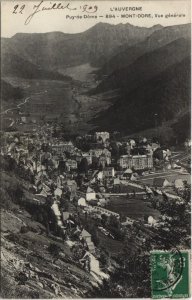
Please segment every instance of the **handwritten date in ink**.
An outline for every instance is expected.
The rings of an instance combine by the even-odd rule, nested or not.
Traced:
[[[94,5],[96,6],[85,5],[81,7],[80,5],[80,9],[82,9],[82,12],[91,13],[96,13],[98,9],[98,6]]]
[[[40,13],[40,12],[58,10],[67,10],[74,11],[79,9],[72,4],[73,3],[57,2],[50,2],[42,0],[41,1],[34,5],[32,9],[30,14],[27,17],[24,24],[27,25],[30,23],[34,16]],[[98,9],[98,6],[96,5],[88,5],[86,4],[79,7],[79,8],[81,12],[92,13],[96,13]],[[26,5],[22,4],[16,4],[13,9],[12,13],[15,14],[23,14],[23,12],[25,9]]]
[[[18,4],[14,6],[13,14],[18,14],[16,13],[22,14],[24,9],[25,9],[25,5],[18,5]]]

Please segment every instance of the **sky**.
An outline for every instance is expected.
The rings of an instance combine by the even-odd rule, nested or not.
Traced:
[[[104,22],[113,24],[128,23],[138,26],[150,27],[156,24],[160,24],[164,26],[168,26],[180,24],[190,23],[191,19],[190,0],[169,0],[135,1],[131,0],[127,1],[85,1],[44,1],[39,7],[39,12],[33,16],[33,17],[27,26],[25,23],[28,17],[35,11],[34,6],[40,4],[41,1],[13,1],[1,1],[1,37],[10,37],[19,32],[32,33],[39,33],[55,31],[59,31],[67,33],[75,33],[82,32],[93,26],[99,22]],[[69,4],[69,8],[76,8],[76,10],[63,9],[45,10],[42,11],[42,7],[49,8],[55,3],[59,3],[62,2],[62,6]],[[127,11],[115,12],[114,7],[129,9]],[[84,5],[87,5],[87,9],[90,13],[82,12]],[[121,14],[128,14],[129,18],[122,18]],[[134,7],[141,9],[142,10],[133,11]],[[96,13],[90,11],[95,11],[95,6],[98,7]],[[111,15],[116,16],[110,18],[105,15]],[[93,18],[89,16],[97,16],[97,19]],[[171,13],[172,17],[166,17]],[[20,5],[15,9],[13,8],[17,5]],[[70,19],[75,16],[74,20]],[[181,15],[174,17],[177,14]]]

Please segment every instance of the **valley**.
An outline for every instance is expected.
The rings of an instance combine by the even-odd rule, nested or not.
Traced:
[[[34,126],[31,126],[35,129],[37,125],[41,124],[44,122],[56,122],[63,125],[65,127],[65,131],[72,134],[77,133],[84,133],[94,128],[94,125],[90,126],[87,122],[93,119],[97,113],[108,108],[111,104],[109,100],[105,100],[102,96],[92,96],[86,95],[87,87],[83,87],[84,82],[76,81],[76,80],[72,83],[53,80],[35,80],[23,79],[15,77],[6,77],[5,80],[14,86],[20,86],[23,90],[23,97],[22,101],[20,100],[5,102],[2,108],[1,116],[5,119],[10,118],[9,123],[4,122],[5,126],[12,124],[12,120],[17,120],[17,124],[14,124],[18,130],[24,131],[29,127],[25,124],[21,124],[21,116],[26,116]],[[86,86],[87,81],[85,82]]]
[[[178,116],[190,111],[190,84],[188,79],[190,72],[190,24],[164,27],[160,25],[155,25],[149,28],[134,26],[128,23],[115,25],[104,23],[99,23],[84,32],[75,34],[68,34],[60,32],[51,32],[43,34],[29,34],[19,33],[8,39],[2,39],[2,49],[3,65],[2,72],[5,83],[12,85],[12,94],[8,93],[11,87],[4,87],[4,92],[1,110],[5,110],[22,102],[25,98],[30,97],[30,101],[20,109],[6,115],[5,128],[9,127],[12,123],[11,118],[17,118],[19,124],[21,115],[25,114],[33,120],[32,129],[38,123],[49,122],[62,124],[66,132],[70,134],[79,134],[96,130],[121,131],[125,135],[130,135],[144,130],[153,131],[154,127],[161,127],[164,123],[168,128],[168,132],[173,132],[173,128],[182,127],[184,123]],[[182,142],[182,136],[177,136],[177,130],[174,130],[175,138]],[[28,126],[17,124],[17,130],[24,129]],[[154,115],[158,112],[157,124],[155,125]],[[188,128],[184,135],[183,140],[187,137]],[[26,45],[22,49],[21,44]]]

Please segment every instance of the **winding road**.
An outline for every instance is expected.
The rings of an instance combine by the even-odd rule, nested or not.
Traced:
[[[16,107],[12,108],[10,108],[0,113],[0,115],[6,114],[10,111],[12,111],[19,108],[23,105],[29,101],[30,97],[26,97],[28,98],[25,98],[25,100],[17,105]]]
[[[28,102],[29,102],[30,99],[31,101],[31,97],[26,97],[22,102],[16,105],[16,107],[11,108],[7,109],[4,111],[0,113],[0,115],[6,115],[7,113],[17,109],[19,109]],[[15,120],[12,118],[5,118],[3,119],[7,119],[11,121],[11,124],[8,126],[11,127],[15,124]],[[47,90],[46,90],[32,94],[35,95],[43,94],[47,93]]]
[[[16,105],[16,107],[7,109],[4,111],[0,113],[0,115],[7,114],[7,112],[15,110],[19,108],[28,102],[31,98],[32,97],[26,97],[22,102]],[[34,95],[38,95],[47,93],[47,90],[43,90],[45,91],[38,92],[33,94],[32,96]]]

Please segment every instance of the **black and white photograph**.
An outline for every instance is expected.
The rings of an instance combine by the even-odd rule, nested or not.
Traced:
[[[1,4],[1,103],[0,112],[1,126],[0,135],[1,151],[0,155],[1,233],[1,298],[12,299],[143,298],[190,298],[191,204],[191,4],[189,0],[148,0],[112,1],[108,0],[32,1],[3,0]]]

